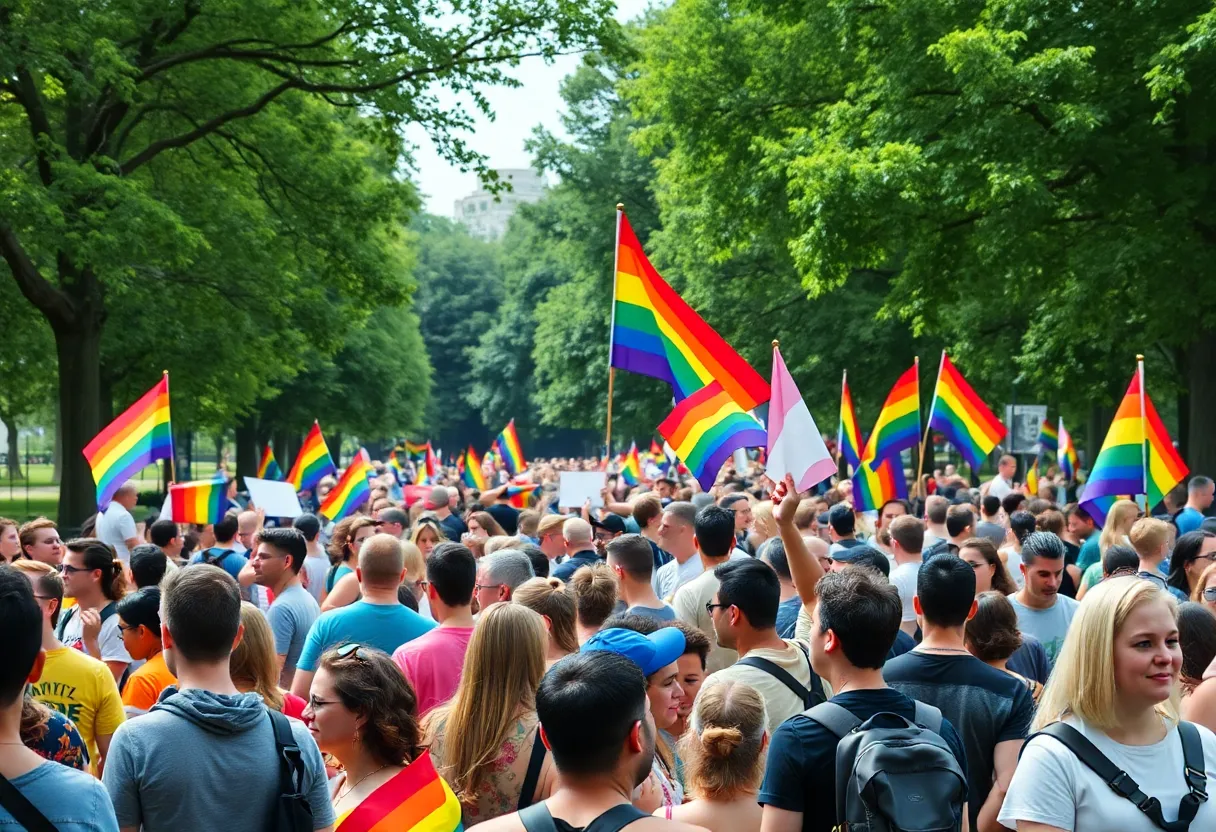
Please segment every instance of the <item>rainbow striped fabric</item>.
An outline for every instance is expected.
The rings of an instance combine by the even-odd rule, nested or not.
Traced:
[[[429,444],[429,440],[425,443],[415,443],[407,441],[404,444],[404,451],[411,460],[417,460],[424,459],[425,453]]]
[[[220,471],[214,479],[170,485],[169,492],[172,520],[177,523],[213,524],[222,520],[228,506],[226,494],[227,479]]]
[[[1006,434],[1006,428],[977,395],[943,351],[939,375],[935,391],[935,399],[931,407],[930,426],[941,433],[957,448],[973,470],[978,469],[983,460]]]
[[[636,486],[640,481],[642,476],[640,460],[639,454],[635,443],[631,443],[630,450],[622,455],[622,460],[621,475],[627,485],[632,486]]]
[[[903,449],[918,447],[920,439],[919,381],[917,362],[898,379],[887,397],[874,428],[870,435],[862,460],[873,465],[874,461],[890,458],[896,460]]]
[[[1049,419],[1044,419],[1041,425],[1037,441],[1041,451],[1057,452],[1059,445],[1059,434],[1056,428]]]
[[[862,442],[851,393],[847,383],[847,370],[842,377],[842,392],[838,433],[838,453],[843,455],[846,462],[856,470],[861,467],[861,454],[863,450]]]
[[[335,828],[337,832],[463,832],[461,806],[449,786],[436,772],[428,751],[422,754],[391,779],[379,787],[356,807],[338,818]]]
[[[321,432],[319,422],[315,422],[296,456],[287,479],[297,491],[312,489],[325,475],[336,473],[336,468]]]
[[[283,477],[282,471],[277,462],[270,444],[266,444],[257,469],[257,478],[281,481]]]
[[[855,509],[859,511],[879,511],[886,502],[893,499],[908,499],[907,483],[898,460],[884,459],[876,470],[863,462],[852,476],[853,488],[853,501]]]
[[[1058,423],[1058,439],[1057,458],[1061,471],[1068,480],[1072,480],[1075,476],[1079,461],[1075,447],[1061,417]]]
[[[462,480],[467,487],[482,491],[486,490],[486,481],[481,462],[471,445],[466,450],[463,460]]]
[[[706,492],[712,487],[722,466],[736,449],[750,447],[767,447],[767,434],[761,425],[744,411],[719,382],[714,381],[680,402],[658,428],[660,434],[673,446],[677,455],[694,475]]]
[[[517,482],[513,482],[507,485],[504,494],[508,497],[510,505],[516,508],[521,509],[527,508],[529,501],[533,494],[539,486],[535,483]]]
[[[164,374],[162,380],[107,426],[84,447],[83,453],[91,469],[96,486],[98,509],[103,509],[109,504],[114,493],[129,479],[148,465],[158,460],[172,458],[173,448],[170,418],[168,374]]]
[[[367,451],[361,448],[345,470],[335,486],[326,496],[319,509],[319,513],[331,521],[337,522],[351,513],[370,497],[371,487],[368,477],[369,472],[374,473]]]
[[[511,476],[515,476],[527,469],[513,418],[498,436],[493,444],[508,471]]]
[[[1177,452],[1150,398],[1143,388],[1143,365],[1142,361],[1121,403],[1118,408],[1101,449],[1092,465],[1089,476],[1079,501],[1100,525],[1105,523],[1106,512],[1113,498],[1122,495],[1147,494],[1147,507],[1149,511],[1160,502],[1165,494],[1187,476],[1188,469]],[[1148,463],[1146,472],[1144,464],[1145,457]]]
[[[404,467],[400,462],[395,451],[390,457],[388,465],[394,476],[398,485],[401,485],[405,483],[406,472]]]
[[[436,458],[431,446],[429,439],[423,447],[422,455],[416,462],[416,485],[430,485],[435,483],[437,465]]]
[[[730,397],[745,411],[769,400],[769,383],[726,343],[660,276],[649,261],[623,212],[618,212],[617,256],[610,363],[613,367],[661,379],[671,384],[678,402],[717,380]]]

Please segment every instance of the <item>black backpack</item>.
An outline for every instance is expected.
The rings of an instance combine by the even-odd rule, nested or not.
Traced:
[[[782,683],[802,701],[805,710],[828,701],[820,679],[811,665],[809,655],[803,646],[795,641],[795,645],[807,661],[811,687],[806,689],[799,681],[783,668],[771,661],[760,657],[746,656],[740,659],[737,664],[758,669],[772,676]]]
[[[65,633],[67,624],[72,620],[79,610],[79,606],[73,606],[64,612],[59,622],[56,632],[56,637],[62,642]],[[116,602],[109,602],[99,612],[101,623],[103,623],[111,617],[116,614]]]
[[[218,550],[218,554],[213,555],[212,553],[217,551],[216,547],[212,547],[204,550],[200,554],[200,562],[204,564],[214,565],[218,567],[223,568],[222,564],[229,556],[237,554],[235,550],[231,549]]]
[[[296,742],[287,717],[273,708],[266,708],[273,725],[280,776],[279,794],[271,812],[271,817],[266,828],[269,832],[311,832],[314,828],[312,807],[305,792],[305,771],[301,751]]]
[[[952,751],[940,735],[943,719],[937,708],[915,701],[915,723],[892,713],[879,713],[863,722],[841,705],[826,701],[804,713],[839,737],[836,753],[836,822],[853,832],[957,832],[962,828],[967,779]]]
[[[615,806],[598,816],[585,827],[583,832],[618,832],[638,820],[651,816],[639,810],[631,804],[626,803]],[[557,832],[556,825],[544,802],[539,802],[519,811],[519,818],[526,832]]]

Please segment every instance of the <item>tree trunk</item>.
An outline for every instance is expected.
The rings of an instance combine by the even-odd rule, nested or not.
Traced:
[[[97,511],[96,486],[82,450],[96,435],[101,428],[100,409],[100,372],[99,351],[102,329],[101,322],[86,314],[77,315],[71,326],[54,326],[59,368],[59,424],[61,429],[63,455],[58,520],[61,535],[65,540],[76,533],[85,519]]]
[[[257,442],[257,433],[256,416],[250,415],[237,425],[235,432],[236,458],[236,472],[240,477],[238,488],[245,491],[244,477],[256,475],[257,467],[259,460]]]
[[[1216,376],[1213,372],[1216,363],[1216,333],[1204,333],[1190,348],[1187,355],[1189,398],[1189,416],[1185,459],[1192,474],[1211,476],[1216,472]]]
[[[7,417],[0,417],[7,431],[7,477],[11,480],[19,480],[23,478],[18,437],[18,427],[15,421]]]
[[[52,483],[57,485],[61,483],[62,479],[63,441],[62,431],[60,427],[60,420],[57,413],[55,417],[54,434]]]
[[[221,430],[215,434],[214,439],[216,466],[216,470],[220,470],[223,466],[224,440],[224,432]],[[232,472],[226,472],[231,474]]]
[[[329,448],[331,456],[335,465],[341,470],[341,455],[342,435],[340,432],[331,434],[331,439],[327,441],[327,447]]]

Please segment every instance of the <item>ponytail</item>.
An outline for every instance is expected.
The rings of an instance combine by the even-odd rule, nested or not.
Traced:
[[[116,558],[111,561],[112,576],[107,583],[103,572],[102,593],[110,600],[115,602],[122,599],[127,593],[129,589],[125,571],[125,563],[121,560]]]
[[[101,571],[100,587],[104,596],[111,601],[118,601],[127,593],[128,589],[124,563],[116,557],[115,549],[97,538],[76,538],[65,544],[68,550],[82,554],[85,569]]]

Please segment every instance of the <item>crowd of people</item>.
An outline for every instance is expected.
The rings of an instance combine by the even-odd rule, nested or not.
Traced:
[[[380,465],[367,504],[334,524],[313,513],[271,519],[231,489],[232,509],[214,525],[186,526],[152,516],[136,523],[136,492],[128,486],[66,543],[48,518],[0,528],[0,823],[37,830],[436,830],[798,832],[842,829],[1091,830],[1216,829],[1207,783],[1216,775],[1216,527],[1211,479],[1195,476],[1151,515],[1130,499],[1114,502],[1101,529],[1061,484],[1032,495],[1015,482],[1016,459],[1002,458],[996,477],[976,488],[948,469],[936,472],[924,499],[889,501],[876,512],[855,511],[848,478],[800,494],[789,476],[774,483],[755,462],[745,471],[726,466],[710,493],[678,474],[655,471],[638,486],[610,474],[600,507],[557,509],[555,483],[561,470],[594,470],[592,460],[535,461],[528,474],[538,486],[523,509],[505,480],[478,494],[443,470],[427,495],[408,504],[392,470]]]

